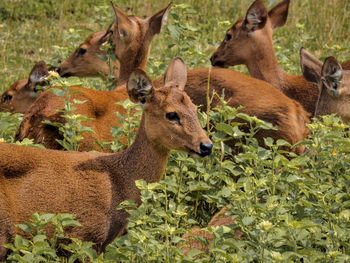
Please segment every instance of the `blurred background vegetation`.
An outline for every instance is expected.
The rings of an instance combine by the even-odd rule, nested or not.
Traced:
[[[21,78],[27,77],[34,63],[40,60],[44,60],[54,65],[65,59],[88,35],[96,31],[106,29],[113,18],[109,0],[64,0],[60,1],[48,0],[0,0],[0,75],[1,80],[0,93],[8,88],[12,83]],[[253,1],[243,0],[173,0],[175,5],[172,9],[169,19],[163,31],[153,42],[147,70],[153,76],[160,75],[171,58],[175,56],[183,56],[188,67],[193,68],[209,65],[209,57],[224,37],[226,29],[240,17],[245,15],[246,10]],[[293,0],[291,4],[287,24],[274,33],[275,48],[279,61],[287,72],[300,74],[298,49],[302,46],[306,47],[321,59],[331,55],[337,57],[339,61],[350,59],[349,47],[350,41],[350,2],[346,0]],[[129,14],[134,14],[142,17],[151,15],[166,6],[169,2],[152,0],[143,1],[137,0],[120,0],[115,4]],[[269,0],[265,2],[269,8],[277,4],[279,0]],[[244,67],[238,65],[237,70],[246,72]]]

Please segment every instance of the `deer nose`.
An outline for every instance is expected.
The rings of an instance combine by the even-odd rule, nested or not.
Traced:
[[[212,65],[214,65],[214,61],[217,57],[217,55],[215,54],[213,54],[210,59]]]
[[[211,154],[213,146],[213,144],[211,143],[200,143],[200,153],[201,157],[204,157]]]
[[[58,70],[56,70],[59,75],[61,75],[61,71],[60,67],[58,68],[56,69]]]

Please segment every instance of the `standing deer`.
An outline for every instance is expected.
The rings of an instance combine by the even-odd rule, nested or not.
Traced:
[[[287,73],[282,69],[278,63],[274,50],[272,36],[273,30],[284,25],[286,22],[290,0],[284,0],[268,12],[262,0],[257,0],[249,7],[245,19],[239,19],[227,32],[224,40],[215,52],[211,58],[212,65],[220,67],[225,67],[243,64],[247,66],[251,76],[268,82],[275,86],[289,97],[299,102],[309,113],[314,114],[318,95],[318,89],[316,85],[307,81],[302,75],[294,76]]]
[[[307,50],[302,48],[300,52],[301,60],[301,66],[304,77],[309,81],[318,85],[319,89],[319,97],[315,111],[315,117],[335,113],[342,118],[345,123],[350,121],[350,70],[343,70],[342,67],[334,57],[330,57],[326,58],[323,64],[316,58],[310,54]]]
[[[22,79],[17,81],[6,91],[1,95],[0,107],[0,111],[6,112],[17,113],[25,113],[32,103],[38,98],[41,93],[41,91],[37,89],[37,86],[41,86],[46,84],[44,78],[48,76],[48,71],[45,63],[41,61],[36,64],[32,69],[29,75],[29,78]]]
[[[164,173],[169,153],[171,149],[181,150],[195,156],[206,156],[210,154],[212,149],[212,143],[202,129],[197,118],[197,109],[188,96],[184,91],[186,80],[186,67],[181,59],[176,58],[170,64],[164,76],[164,84],[157,88],[153,86],[150,79],[143,70],[137,69],[131,75],[127,83],[127,90],[131,100],[140,103],[143,107],[143,113],[141,123],[134,143],[126,150],[117,154],[67,152],[26,147],[2,143],[0,145],[0,260],[4,259],[7,250],[2,246],[11,241],[18,232],[14,225],[29,220],[32,214],[36,212],[53,213],[73,213],[82,226],[67,230],[68,234],[86,241],[91,241],[95,243],[96,249],[100,252],[116,237],[122,233],[127,224],[127,211],[115,209],[124,200],[132,200],[140,204],[140,193],[135,184],[135,180],[143,179],[148,183],[159,181]]]
[[[90,127],[95,131],[95,134],[83,134],[84,138],[81,142],[79,151],[100,150],[95,142],[111,141],[113,138],[111,131],[111,126],[121,126],[114,112],[126,113],[122,107],[115,104],[128,98],[125,86],[125,83],[132,71],[138,68],[145,70],[148,54],[153,37],[160,32],[161,28],[172,5],[170,3],[165,9],[161,10],[149,18],[143,19],[133,16],[128,16],[119,9],[113,5],[115,16],[115,20],[102,38],[104,40],[110,36],[115,47],[116,45],[115,54],[120,63],[120,68],[119,85],[113,92],[92,90],[80,87],[70,87],[69,92],[79,92],[81,93],[71,95],[72,99],[77,99],[86,102],[76,106],[75,114],[82,114],[94,119],[83,124]],[[35,103],[29,108],[21,123],[16,135],[16,140],[22,140],[27,137],[33,139],[37,143],[42,143],[46,148],[55,149],[61,149],[61,147],[56,141],[60,136],[57,128],[42,123],[43,120],[49,120],[52,122],[65,122],[56,109],[62,109],[64,104],[63,99],[47,91],[42,93]]]

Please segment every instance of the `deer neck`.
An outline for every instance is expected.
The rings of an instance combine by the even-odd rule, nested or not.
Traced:
[[[139,180],[142,179],[149,183],[160,181],[166,168],[168,157],[170,151],[166,148],[158,145],[148,139],[145,129],[145,119],[143,115],[134,143],[127,149],[121,153],[115,155],[115,159],[113,162],[115,166],[115,170],[118,174],[115,175],[115,182],[119,183],[122,177],[125,182],[131,189],[135,184],[135,180]]]
[[[287,73],[283,71],[278,62],[273,48],[272,39],[270,45],[264,45],[264,48],[254,53],[254,57],[247,62],[246,64],[251,76],[265,81],[273,85],[283,91],[286,84],[288,78]]]

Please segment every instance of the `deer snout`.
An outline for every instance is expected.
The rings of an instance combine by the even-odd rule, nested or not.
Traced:
[[[213,144],[211,143],[200,143],[200,156],[203,157],[204,157],[211,154],[213,146]]]
[[[212,65],[214,66],[215,60],[217,59],[217,55],[215,54],[213,54],[210,59]]]
[[[223,67],[221,68],[225,67],[224,62],[218,60],[218,56],[215,52],[211,57],[210,59],[212,66],[217,67]]]

